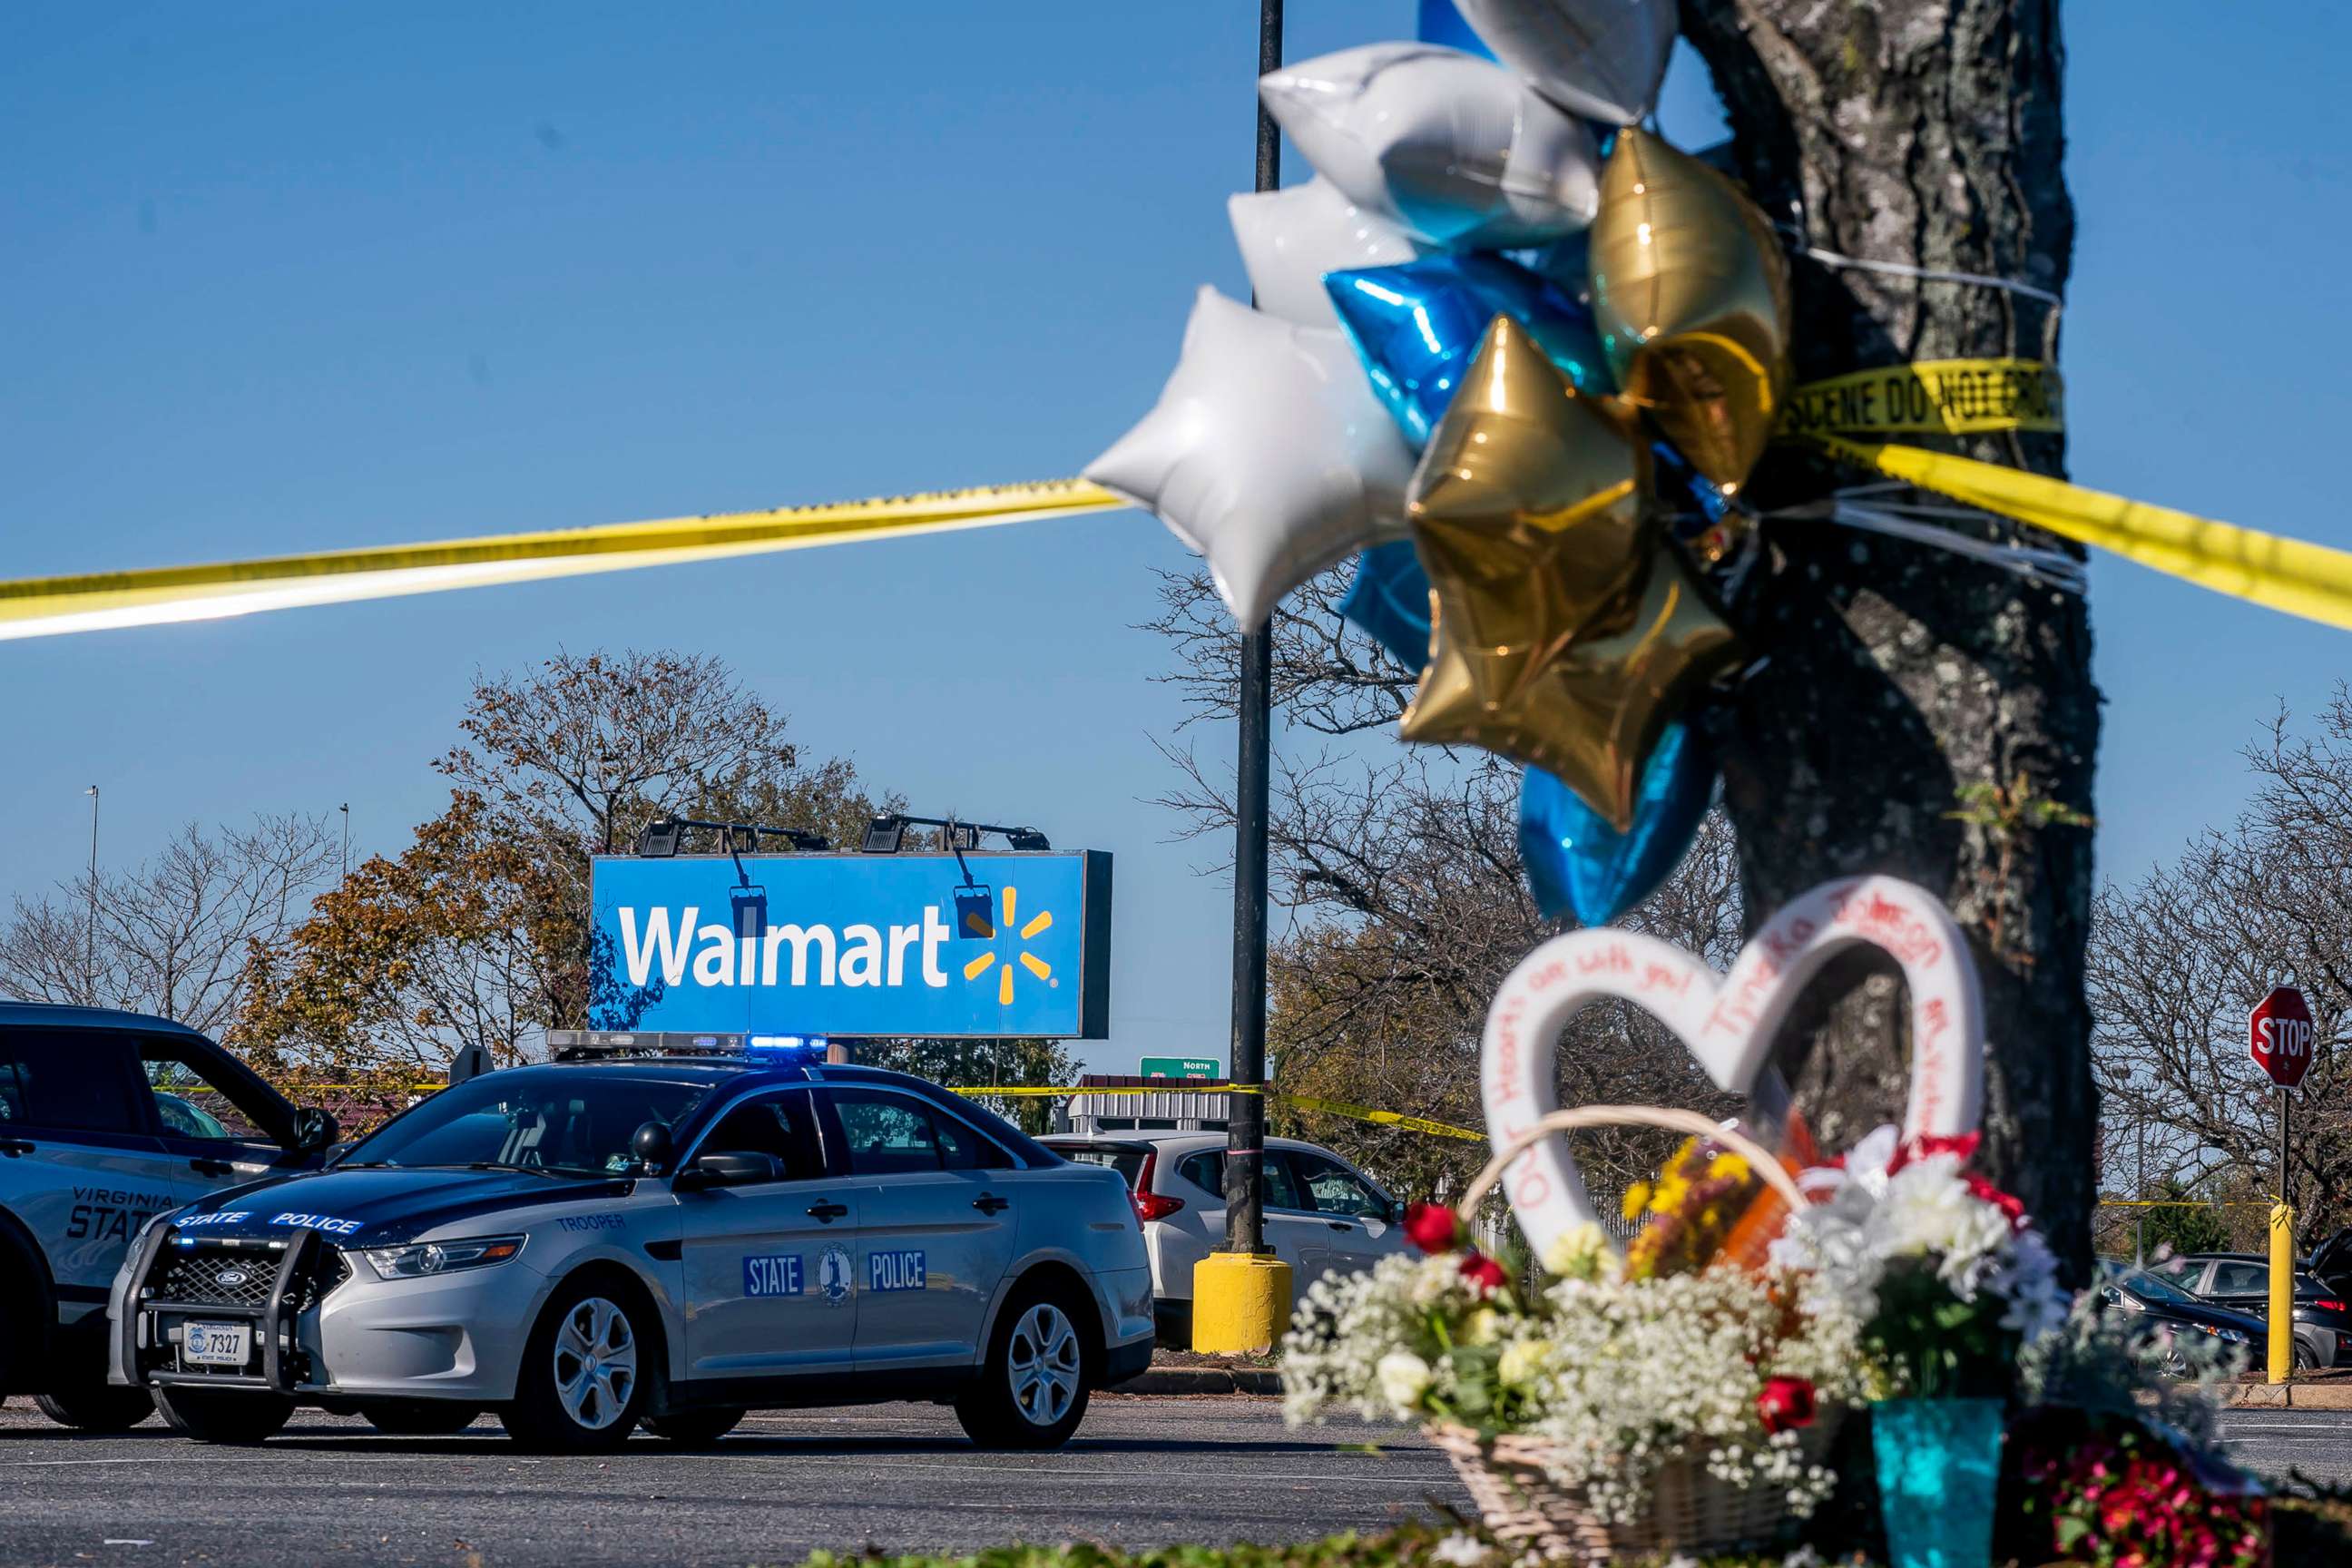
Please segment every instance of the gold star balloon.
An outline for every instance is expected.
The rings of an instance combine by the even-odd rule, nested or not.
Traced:
[[[1621,131],[1602,176],[1601,209],[1589,235],[1594,313],[1620,385],[1704,476],[1728,490],[1744,482],[1769,440],[1787,393],[1791,319],[1786,260],[1763,213],[1730,179],[1649,133],[1632,128]]]
[[[1579,395],[1509,318],[1496,318],[1430,444],[1409,493],[1409,522],[1433,589],[1431,662],[1400,730],[1407,741],[1475,744],[1554,773],[1621,831],[1631,828],[1639,779],[1669,720],[1738,656],[1732,636],[1648,512],[1650,473],[1645,445],[1605,407]]]
[[[1408,517],[1416,547],[1456,638],[1475,648],[1480,689],[1496,695],[1512,690],[1592,617],[1634,585],[1641,569],[1651,457],[1619,417],[1578,392],[1516,321],[1500,315],[1494,320],[1426,448],[1408,492]]]

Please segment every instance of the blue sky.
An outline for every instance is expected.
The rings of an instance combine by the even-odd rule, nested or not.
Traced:
[[[1148,406],[1170,367],[1195,285],[1244,291],[1222,199],[1250,182],[1255,6],[1241,0],[1154,5],[905,0],[882,33],[870,8],[816,5],[130,5],[93,3],[0,13],[0,575],[12,576],[669,515],[1073,473]],[[799,737],[929,809],[1023,821],[1119,857],[1112,1067],[1147,1050],[1224,1055],[1229,893],[1148,800],[1170,782],[1151,742],[1181,716],[1155,672],[1151,571],[1183,560],[1158,523],[1132,512],[922,541],[0,647],[2,895],[73,873],[87,847],[87,783],[104,786],[108,861],[149,854],[179,821],[352,803],[359,848],[393,849],[444,797],[434,773],[474,669],[521,669],[556,647],[670,646],[720,654],[793,714]],[[2251,525],[2352,546],[2339,493],[2352,321],[2339,274],[2352,246],[2352,181],[2337,105],[2352,16],[2276,5],[2158,3],[2070,7],[2069,176],[2083,222],[2063,353],[2078,479]],[[2347,665],[2345,637],[2103,560],[2092,568],[2098,678],[2109,700],[2098,799],[2104,870],[2129,877],[2242,798],[2237,749],[2280,700],[2309,710]],[[1410,32],[1412,0],[1290,0],[1292,58]],[[1685,52],[1667,84],[1664,128],[1689,145],[1717,135],[1711,89]]]

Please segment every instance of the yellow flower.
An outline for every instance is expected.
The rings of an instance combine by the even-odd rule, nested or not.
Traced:
[[[1473,1311],[1465,1321],[1461,1332],[1462,1342],[1469,1345],[1481,1346],[1493,1343],[1500,1334],[1501,1316],[1492,1309],[1481,1307]]]
[[[1598,1225],[1586,1222],[1560,1235],[1546,1250],[1542,1261],[1547,1271],[1561,1279],[1593,1280],[1601,1277],[1609,1258],[1609,1243]]]
[[[1662,1175],[1651,1195],[1651,1206],[1654,1212],[1666,1214],[1678,1212],[1688,1199],[1690,1183],[1679,1174],[1669,1173]]]
[[[1552,1357],[1555,1347],[1548,1338],[1515,1342],[1505,1347],[1499,1359],[1497,1375],[1504,1384],[1523,1386],[1532,1383],[1539,1376]]]
[[[1623,1217],[1630,1222],[1637,1218],[1648,1205],[1652,1194],[1652,1188],[1648,1183],[1636,1182],[1626,1190],[1621,1205]]]
[[[1735,1153],[1722,1152],[1716,1155],[1709,1164],[1707,1174],[1712,1178],[1727,1179],[1743,1182],[1750,1176],[1750,1168],[1747,1161]]]

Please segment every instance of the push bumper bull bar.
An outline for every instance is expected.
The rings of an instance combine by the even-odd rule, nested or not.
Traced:
[[[165,1224],[150,1230],[137,1250],[120,1321],[115,1326],[121,1364],[132,1385],[253,1389],[292,1395],[300,1384],[295,1320],[305,1301],[322,1240],[316,1230],[299,1229],[278,1251],[269,1297],[264,1305],[247,1307],[174,1300],[151,1296],[148,1282],[158,1260],[179,1243],[178,1228]],[[195,1373],[145,1365],[146,1356],[164,1349],[160,1319],[164,1314],[251,1321],[259,1352],[259,1373]]]

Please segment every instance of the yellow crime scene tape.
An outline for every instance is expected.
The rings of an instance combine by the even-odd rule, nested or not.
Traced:
[[[152,625],[697,561],[1119,510],[1130,503],[1084,479],[1058,479],[803,507],[310,553],[247,561],[0,582],[0,639]],[[1948,454],[1856,438],[1883,434],[1960,434],[2063,428],[2063,386],[2053,366],[2020,359],[1938,360],[1845,374],[1796,388],[1782,432],[1882,475],[2090,544],[2207,588],[2340,627],[2352,628],[2352,554]]]
[[[949,1086],[953,1092],[970,1097],[1048,1098],[1084,1095],[1140,1095],[1159,1093],[1224,1093],[1259,1096],[1267,1101],[1432,1135],[1486,1143],[1486,1133],[1412,1115],[1312,1097],[1276,1093],[1258,1086],[1172,1079],[1160,1085],[1103,1087],[1033,1087]]]
[[[1926,361],[1844,374],[1800,385],[1791,394],[1780,428],[1784,435],[1898,433],[1958,436],[2015,430],[2055,433],[2064,429],[2063,381],[2054,365],[2014,357]]]
[[[0,582],[0,640],[233,616],[259,611],[357,601],[754,554],[879,538],[902,537],[1121,509],[1132,504],[1086,480],[1058,479],[819,505],[336,551],[236,562]]]

